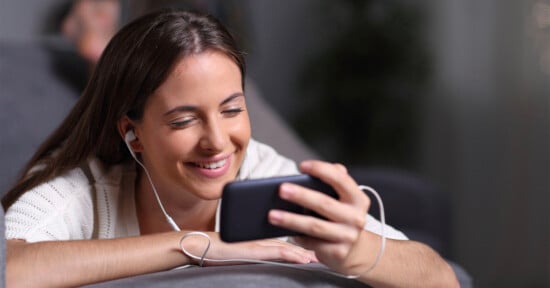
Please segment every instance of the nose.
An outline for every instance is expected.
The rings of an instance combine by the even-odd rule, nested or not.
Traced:
[[[201,149],[214,153],[223,151],[227,142],[228,136],[225,128],[219,119],[211,119],[204,124],[203,134],[199,143]]]

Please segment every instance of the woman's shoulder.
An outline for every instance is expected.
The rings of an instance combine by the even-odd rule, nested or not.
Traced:
[[[63,225],[67,222],[75,222],[82,218],[93,218],[93,203],[90,184],[84,169],[78,167],[39,185],[22,194],[19,199],[10,206],[5,215],[6,227],[6,238],[13,238],[24,239],[30,242],[75,238],[73,231],[88,234],[92,227],[82,227],[78,228],[74,225]],[[64,229],[69,226],[75,226],[75,229]]]
[[[248,145],[245,157],[241,166],[238,178],[241,179],[246,179],[263,178],[277,176],[291,175],[299,173],[295,162],[292,160],[280,154],[270,146],[252,139],[251,139]]]
[[[98,191],[116,191],[120,185],[125,174],[135,172],[131,165],[107,165],[95,158],[93,158],[78,167],[72,169],[23,193],[19,198],[6,212],[7,237],[26,239],[28,241],[64,239],[83,239],[88,238],[93,230],[94,209]],[[117,196],[104,193],[104,200],[110,203],[117,202],[110,199]]]
[[[47,200],[45,204],[53,204],[59,201],[67,200],[79,195],[90,188],[90,183],[86,171],[81,167],[76,167],[50,180],[36,186],[23,194],[16,203],[23,199],[33,199],[33,202],[40,203],[39,199]]]

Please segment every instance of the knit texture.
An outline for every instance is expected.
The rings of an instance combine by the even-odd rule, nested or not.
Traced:
[[[5,217],[6,225],[6,239],[24,239],[29,242],[56,240],[90,239],[93,231],[93,204],[90,186],[87,178],[81,169],[73,169],[64,175],[34,188],[20,197],[8,210]]]

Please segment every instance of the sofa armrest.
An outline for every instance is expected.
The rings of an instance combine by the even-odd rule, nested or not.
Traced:
[[[351,288],[370,287],[358,281],[339,277],[329,274],[317,271],[307,271],[268,264],[246,264],[244,265],[216,266],[200,268],[196,267],[183,269],[179,269],[136,276],[92,285],[86,287],[153,287],[157,288],[168,287],[192,287],[199,288],[203,287],[207,288],[214,287],[260,287],[264,288],[277,287],[293,288],[320,287],[326,288],[347,287]],[[321,264],[305,264],[310,268],[320,268],[325,269]]]

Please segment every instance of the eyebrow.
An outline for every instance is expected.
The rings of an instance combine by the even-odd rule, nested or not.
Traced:
[[[196,106],[186,105],[181,105],[183,106],[178,106],[164,113],[163,116],[167,116],[173,113],[177,112],[181,112],[196,111],[197,107]],[[233,100],[238,97],[243,96],[244,98],[244,94],[241,92],[237,92],[232,94],[223,100],[220,104],[220,106],[232,101]]]

